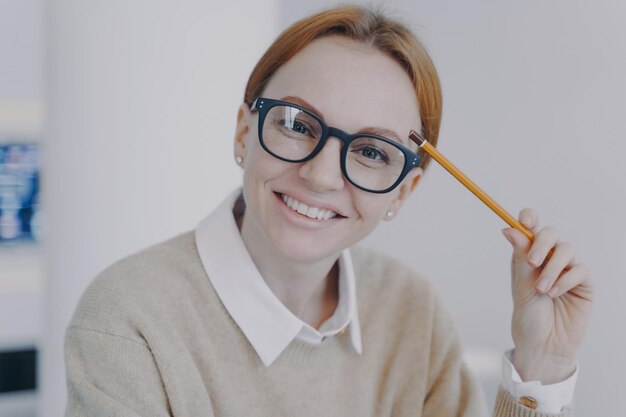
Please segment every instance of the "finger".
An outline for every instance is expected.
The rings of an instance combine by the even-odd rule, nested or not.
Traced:
[[[502,230],[503,234],[513,247],[514,251],[513,254],[517,261],[522,261],[526,262],[527,254],[530,247],[532,243],[525,235],[516,229],[512,228],[506,228]]]
[[[559,242],[555,247],[554,253],[543,268],[537,279],[536,288],[537,292],[547,294],[559,277],[567,267],[569,265],[573,265],[573,261],[575,256],[575,251],[572,245],[567,242]]]
[[[532,266],[538,267],[543,264],[547,255],[551,249],[555,246],[559,239],[559,234],[557,230],[551,227],[543,227],[535,236],[534,240],[528,253],[528,261]]]
[[[570,291],[580,288],[581,292],[580,296],[590,299],[592,290],[590,271],[584,264],[574,264],[571,268],[561,275],[548,293],[551,298],[556,298]]]
[[[523,208],[520,212],[518,219],[525,227],[532,231],[538,227],[539,223],[539,217],[538,213],[535,209],[531,208]]]

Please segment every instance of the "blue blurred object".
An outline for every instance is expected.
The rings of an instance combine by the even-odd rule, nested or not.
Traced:
[[[39,161],[38,148],[36,144],[15,144],[0,144],[0,243],[29,241],[38,240],[39,236],[39,207],[38,203],[39,195]]]

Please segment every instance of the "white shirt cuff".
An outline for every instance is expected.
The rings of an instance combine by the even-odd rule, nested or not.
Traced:
[[[513,349],[504,352],[502,359],[502,381],[504,389],[517,401],[522,397],[526,396],[531,397],[537,401],[537,407],[536,411],[547,413],[560,413],[563,407],[568,406],[572,403],[575,385],[578,374],[578,363],[576,369],[572,376],[561,382],[554,384],[546,385],[542,385],[540,381],[523,381],[511,362],[511,356]]]

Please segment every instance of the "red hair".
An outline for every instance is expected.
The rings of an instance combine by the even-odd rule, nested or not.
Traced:
[[[280,67],[314,40],[325,36],[340,35],[364,43],[389,56],[399,63],[409,76],[414,87],[420,112],[422,136],[436,147],[440,125],[442,109],[442,100],[440,82],[433,63],[422,44],[406,26],[385,16],[381,13],[359,6],[344,6],[323,11],[305,18],[295,23],[280,34],[261,58],[253,70],[246,86],[244,100],[248,105],[263,92],[267,84],[276,71]],[[424,170],[429,162],[429,156],[421,151],[424,160],[421,166]]]

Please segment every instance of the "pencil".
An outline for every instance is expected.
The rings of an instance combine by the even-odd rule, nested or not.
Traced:
[[[409,133],[409,138],[427,153],[458,180],[492,210],[508,224],[522,233],[530,240],[534,240],[534,234],[525,227],[496,202],[485,192],[472,181],[446,158],[433,146],[416,132],[412,129]]]

